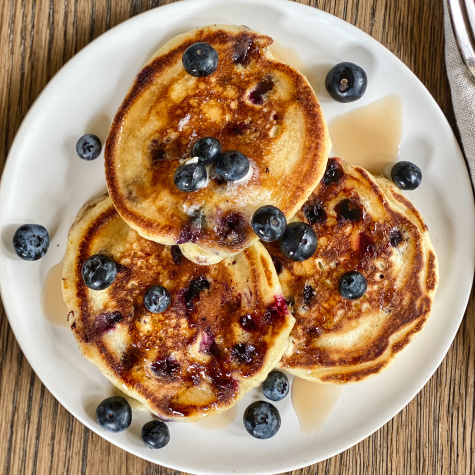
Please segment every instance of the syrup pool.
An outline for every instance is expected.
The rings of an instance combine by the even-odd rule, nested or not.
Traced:
[[[50,269],[47,275],[43,286],[41,298],[43,310],[43,312],[47,320],[54,325],[66,328],[69,326],[67,321],[68,309],[63,299],[62,292],[62,280],[63,261],[62,261]]]
[[[386,175],[385,170],[394,164],[397,159],[402,135],[402,100],[397,94],[391,94],[374,102],[338,116],[329,122],[329,131],[332,142],[332,155],[337,156],[354,165],[360,166],[374,175]]]
[[[305,380],[294,376],[291,392],[292,403],[299,421],[301,432],[304,434],[311,434],[320,431],[339,399],[343,389],[340,385],[324,384]]]
[[[230,408],[224,412],[209,416],[195,423],[199,427],[203,429],[212,430],[220,430],[225,428],[232,424],[236,418],[237,414],[237,405],[235,405]]]

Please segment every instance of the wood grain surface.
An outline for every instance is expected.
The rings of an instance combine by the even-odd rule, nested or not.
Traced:
[[[316,465],[292,472],[296,475],[323,474],[475,474],[474,382],[475,378],[475,300],[472,294],[466,314],[454,342],[441,366],[422,390],[409,405],[377,432],[349,450]],[[107,442],[83,426],[54,399],[35,374],[23,354],[10,328],[3,308],[0,303],[0,473],[9,474],[174,474],[178,472],[155,465],[131,455]],[[35,99],[51,78],[65,62],[100,34],[132,16],[171,1],[140,0],[2,0],[1,4],[0,105],[0,173],[3,168],[11,144],[23,118]],[[453,127],[455,126],[444,62],[443,0],[310,0],[300,2],[329,12],[359,27],[387,47],[412,69],[433,95]]]

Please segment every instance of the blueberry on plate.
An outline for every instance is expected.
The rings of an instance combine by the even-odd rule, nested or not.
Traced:
[[[180,191],[189,192],[197,191],[202,188],[207,184],[207,171],[205,165],[201,163],[186,163],[179,166],[176,171],[174,177],[174,181],[175,185]]]
[[[159,285],[152,285],[146,292],[144,296],[144,303],[146,308],[152,313],[158,314],[163,312],[170,305],[171,301],[171,297],[167,289]]]
[[[232,150],[221,154],[218,157],[215,164],[215,173],[221,178],[226,181],[236,181],[245,177],[249,170],[250,166],[249,159],[242,153],[238,151]]]
[[[142,428],[141,434],[143,442],[151,449],[159,449],[165,447],[169,443],[170,437],[169,429],[167,425],[163,422],[158,420],[153,420],[146,423]]]
[[[288,395],[290,387],[289,382],[287,376],[283,373],[279,371],[271,371],[268,375],[264,382],[262,383],[261,388],[265,397],[273,401],[280,401]]]
[[[112,284],[117,274],[117,266],[113,259],[103,254],[95,254],[87,259],[82,266],[81,272],[85,285],[93,290],[104,290]]]
[[[251,226],[258,237],[263,241],[270,242],[278,240],[284,233],[287,224],[285,216],[281,210],[276,207],[271,205],[267,205],[260,208],[255,212],[251,220]]]
[[[17,255],[21,258],[28,261],[34,261],[39,259],[45,255],[49,247],[49,243],[50,243],[48,231],[41,225],[35,224],[24,224],[17,229],[13,237],[13,246]]]
[[[267,439],[273,437],[279,430],[281,423],[280,415],[278,409],[270,403],[265,401],[256,401],[247,407],[243,416],[243,420],[245,428],[250,435],[258,439]]]
[[[301,222],[293,222],[288,224],[286,229],[279,241],[281,251],[287,258],[298,262],[306,260],[312,256],[315,252],[317,247],[317,237],[313,229],[308,224]]]
[[[338,285],[338,289],[341,296],[346,299],[350,300],[354,300],[358,299],[364,295],[367,289],[367,281],[365,277],[360,273],[356,271],[351,271],[342,275],[339,281]]]
[[[100,426],[106,430],[116,433],[125,430],[130,426],[132,419],[132,414],[131,407],[127,400],[120,396],[115,396],[104,399],[99,405],[96,410],[96,419]]]
[[[391,172],[391,177],[393,181],[400,189],[407,190],[414,190],[421,184],[422,180],[422,173],[420,168],[416,165],[411,162],[407,161],[402,161],[397,163],[392,167]]]
[[[76,150],[79,157],[84,160],[90,161],[96,159],[100,154],[102,149],[102,145],[100,139],[96,135],[92,134],[86,134],[79,139],[76,144]]]
[[[218,156],[221,152],[222,148],[220,141],[216,138],[212,137],[203,137],[195,142],[192,148],[192,156],[199,157],[198,162],[206,165],[210,163],[215,162]]]
[[[183,65],[187,73],[195,77],[200,77],[207,76],[215,72],[218,64],[218,54],[214,48],[210,44],[203,42],[197,42],[187,48],[183,54],[182,59]]]
[[[346,103],[355,101],[361,98],[365,92],[367,85],[367,76],[364,70],[359,66],[350,62],[343,62],[334,66],[328,73],[326,77],[325,84],[327,90],[330,96],[335,100],[342,103]]]

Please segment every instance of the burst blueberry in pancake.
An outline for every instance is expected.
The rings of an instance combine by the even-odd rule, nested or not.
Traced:
[[[238,253],[259,240],[251,228],[251,217],[258,208],[269,204],[281,209],[287,218],[295,214],[320,180],[325,169],[330,144],[326,126],[317,98],[305,77],[288,65],[275,59],[269,50],[273,39],[248,28],[228,25],[213,25],[188,32],[173,39],[163,46],[140,72],[114,118],[105,149],[105,169],[109,193],[116,208],[123,219],[142,236],[166,245],[179,244],[186,256],[196,262],[209,264]],[[208,164],[209,183],[196,191],[180,191],[174,183],[174,176],[178,166],[193,158],[193,145],[205,136],[219,139],[223,154],[232,151],[240,152],[249,159],[250,168],[248,176],[236,181],[227,181],[214,172],[215,164]],[[187,74],[182,59],[184,51],[198,41],[212,45],[218,55],[218,63],[215,71],[202,77]]]
[[[137,399],[160,418],[190,421],[227,409],[242,397],[246,391],[260,384],[279,361],[289,342],[289,334],[295,320],[288,310],[270,256],[259,242],[232,259],[227,259],[214,266],[200,266],[184,258],[177,246],[165,246],[143,238],[120,218],[110,198],[106,196],[86,206],[79,214],[69,234],[63,273],[63,295],[70,311],[68,320],[82,354],[98,366],[101,372],[127,395]],[[84,263],[90,256],[100,254],[113,259],[117,266],[117,274],[110,286],[102,290],[93,290],[85,284],[81,272]],[[144,299],[148,290],[161,285],[170,294],[165,305],[149,310]]]
[[[363,169],[346,163],[339,158],[329,159],[327,170],[320,184],[294,218],[311,224],[318,238],[316,254],[304,262],[293,262],[284,257],[276,243],[266,243],[277,270],[284,294],[296,319],[291,335],[291,344],[278,366],[302,378],[323,382],[336,383],[356,382],[377,374],[387,367],[397,355],[424,327],[432,307],[438,281],[438,264],[427,228],[418,212],[391,181],[381,178],[376,179]],[[342,296],[338,289],[340,278],[349,272],[361,273],[368,287],[357,295]]]

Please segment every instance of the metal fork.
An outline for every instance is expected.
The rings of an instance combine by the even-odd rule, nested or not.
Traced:
[[[447,0],[448,4],[449,14],[455,39],[462,58],[475,80],[475,0]]]

